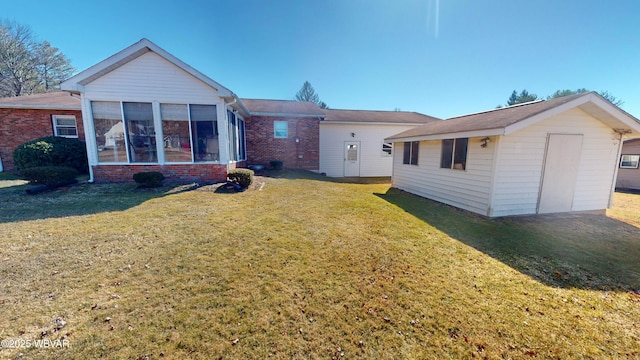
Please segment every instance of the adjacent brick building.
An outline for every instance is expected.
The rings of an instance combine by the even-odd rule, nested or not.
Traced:
[[[1,168],[5,171],[11,171],[15,170],[13,162],[13,152],[17,146],[29,141],[42,137],[55,135],[76,138],[84,141],[84,131],[79,97],[70,95],[68,92],[56,92],[8,98],[0,98],[0,160]]]

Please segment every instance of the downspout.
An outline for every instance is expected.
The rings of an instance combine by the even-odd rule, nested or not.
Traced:
[[[622,148],[623,142],[623,135],[631,132],[629,130],[624,130],[614,129],[614,132],[619,135],[618,142],[619,142],[618,147],[612,181],[607,208],[609,208],[612,206],[613,196],[615,189],[617,176],[619,165]]]

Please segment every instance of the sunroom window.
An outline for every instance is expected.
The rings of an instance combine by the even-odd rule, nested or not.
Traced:
[[[189,115],[187,105],[183,104],[160,104],[162,122],[163,142],[165,162],[192,162],[191,145],[191,140],[189,128]]]
[[[124,102],[123,106],[126,132],[128,136],[129,156],[130,163],[151,163],[158,162],[156,142],[156,138],[153,115],[152,104],[148,103]]]
[[[217,114],[215,105],[190,105],[191,127],[193,146],[194,162],[219,161],[219,137],[217,125]]]
[[[95,137],[98,153],[98,160],[100,163],[121,162],[128,162],[125,140],[124,123],[123,125],[121,106],[120,102],[91,101],[91,105],[95,132]]]

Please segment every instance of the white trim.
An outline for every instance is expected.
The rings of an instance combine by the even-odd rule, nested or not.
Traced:
[[[386,138],[385,141],[392,142],[422,141],[435,140],[449,139],[454,138],[466,138],[492,136],[499,136],[504,135],[504,128],[498,128],[494,129],[489,129],[472,131],[449,133],[436,134],[432,135],[427,135],[398,138]]]

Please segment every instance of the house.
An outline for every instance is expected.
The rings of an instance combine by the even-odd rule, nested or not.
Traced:
[[[631,139],[624,142],[622,147],[616,184],[616,188],[625,189],[640,190],[640,170],[639,166],[640,160],[640,138]]]
[[[171,180],[199,180],[224,181],[230,169],[252,165],[267,165],[274,160],[283,161],[285,167],[325,172],[331,176],[389,176],[391,172],[390,146],[383,144],[383,137],[435,119],[418,113],[338,110],[322,110],[315,103],[284,100],[241,99],[233,92],[180,60],[145,38],[62,83],[61,88],[79,98],[82,110],[91,181],[129,181],[134,173],[145,171],[159,171]],[[346,168],[346,157],[355,155],[354,164]],[[347,141],[350,146],[350,154],[345,148]]]
[[[392,185],[396,188],[489,217],[581,211],[602,211],[610,206],[623,138],[640,135],[640,121],[595,93],[591,92],[544,101],[533,102],[429,123],[387,138],[394,146]]]
[[[387,137],[429,122],[441,120],[429,116],[413,112],[393,111],[338,110],[324,109],[324,119],[320,123],[320,156],[319,171],[331,177],[363,177],[392,176],[392,144],[383,140]]]
[[[14,171],[13,152],[18,145],[45,136],[62,136],[84,140],[84,132],[80,102],[80,98],[63,91],[16,97],[0,98],[0,171]]]

